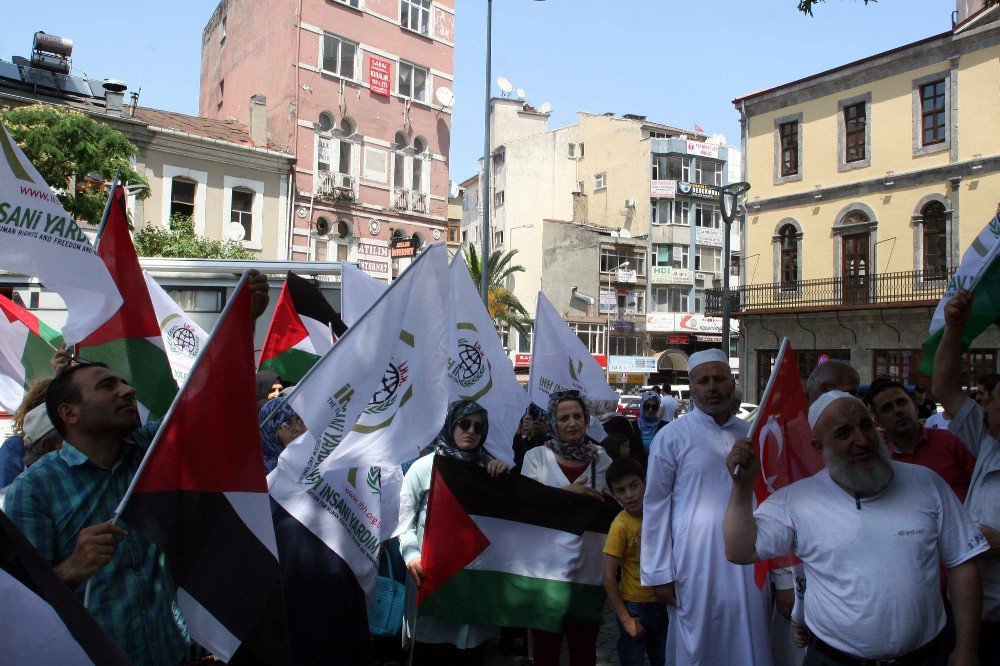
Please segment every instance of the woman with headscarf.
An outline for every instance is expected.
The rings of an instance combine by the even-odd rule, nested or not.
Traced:
[[[259,418],[265,470],[266,474],[270,473],[277,465],[277,460],[281,453],[288,444],[306,431],[305,427],[301,419],[286,402],[279,398],[275,398],[268,401],[260,408]]]
[[[591,415],[589,402],[584,395],[574,390],[551,394],[549,401],[548,415],[553,437],[542,446],[528,451],[524,459],[521,474],[546,485],[584,494],[603,500],[603,493],[608,491],[605,477],[612,460],[603,449],[586,434]],[[537,666],[558,666],[563,640],[567,642],[570,666],[591,666],[596,663],[596,643],[600,626],[566,621],[561,633],[533,629],[534,643],[534,661]],[[598,561],[603,560],[603,543],[591,545],[594,550],[586,555]],[[581,559],[581,552],[566,552],[566,558]]]
[[[635,421],[634,427],[642,441],[643,451],[648,454],[652,440],[662,427],[668,423],[658,417],[661,401],[659,394],[654,391],[646,391],[642,395],[639,417]]]
[[[484,447],[488,430],[488,416],[486,410],[474,401],[460,400],[450,403],[444,425],[433,445],[434,453],[418,459],[409,469],[404,477],[400,500],[400,518],[407,526],[399,538],[401,554],[411,577],[407,584],[407,609],[404,624],[404,637],[413,640],[416,588],[422,583],[421,553],[434,455],[441,455],[484,467],[494,477],[508,471],[507,465],[489,455]],[[414,652],[414,664],[482,664],[485,655],[483,643],[498,633],[497,627],[478,625],[464,625],[436,618],[422,617],[416,624],[415,644],[410,647]]]

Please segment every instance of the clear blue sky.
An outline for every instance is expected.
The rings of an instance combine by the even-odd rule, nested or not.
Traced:
[[[700,124],[709,133],[720,132],[738,144],[738,118],[729,101],[740,94],[792,80],[950,29],[951,0],[884,0],[866,7],[858,0],[827,0],[811,19],[796,12],[796,0],[721,0],[684,3],[666,0],[494,0],[494,78],[501,73],[527,91],[527,101],[536,105],[548,100],[553,106],[552,127],[574,123],[576,111],[634,113],[683,128]],[[94,78],[114,77],[124,80],[132,91],[142,85],[142,105],[197,114],[201,32],[216,3],[212,0],[111,0],[103,5],[66,0],[25,3],[4,0],[4,20],[0,22],[0,59],[29,55],[34,31],[40,30],[74,39],[74,66]],[[455,97],[451,162],[453,179],[460,181],[474,173],[482,147],[485,58],[485,0],[458,0]]]

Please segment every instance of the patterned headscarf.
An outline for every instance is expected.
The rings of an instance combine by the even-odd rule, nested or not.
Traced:
[[[546,446],[563,457],[571,460],[584,461],[592,461],[597,460],[599,454],[597,445],[585,433],[591,417],[591,404],[585,395],[578,391],[553,392],[549,397],[547,416],[551,431],[551,439],[546,442]],[[559,404],[571,400],[582,405],[584,413],[584,437],[577,442],[565,442],[560,439],[556,425],[556,415]]]
[[[259,423],[264,425],[261,426],[261,437],[265,470],[268,474],[276,467],[278,458],[284,448],[277,434],[277,426],[291,419],[295,414],[294,410],[279,397],[268,401],[259,410]],[[263,423],[275,410],[279,411],[265,424]]]
[[[433,444],[435,453],[464,461],[485,465],[490,458],[486,452],[484,446],[488,432],[488,415],[486,410],[475,401],[467,400],[456,400],[449,405],[446,419],[443,427]],[[483,431],[480,445],[471,451],[466,451],[459,448],[453,438],[453,432],[456,424],[466,417],[477,413],[482,414],[483,424]]]

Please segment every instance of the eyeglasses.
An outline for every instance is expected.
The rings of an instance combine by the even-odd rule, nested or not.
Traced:
[[[291,430],[297,427],[304,427],[304,424],[301,418],[297,415],[296,415],[286,421],[281,423],[276,426],[276,430],[280,431],[283,430]]]
[[[643,409],[648,411],[652,410],[656,410],[658,406],[654,403],[648,403],[643,405]]]
[[[483,434],[484,430],[484,426],[482,422],[476,421],[466,418],[457,422],[457,426],[463,431],[468,431],[471,429],[474,434],[479,435]]]

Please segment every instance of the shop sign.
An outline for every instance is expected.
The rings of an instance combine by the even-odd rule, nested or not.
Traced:
[[[674,315],[666,313],[651,313],[646,315],[647,320],[646,325],[647,331],[652,332],[670,332],[674,330]]]
[[[718,192],[713,187],[696,183],[692,183],[684,181],[679,181],[677,188],[677,193],[688,196],[717,200],[719,196]]]
[[[716,159],[719,159],[719,146],[717,145],[700,142],[688,139],[686,147],[687,153],[691,155]]]
[[[390,96],[391,67],[390,62],[381,58],[371,55],[369,63],[369,86],[372,93],[386,97]]]
[[[514,368],[526,368],[530,367],[531,363],[531,359],[532,355],[529,353],[516,353],[514,356]]]
[[[386,281],[390,279],[389,251],[388,242],[375,239],[366,239],[358,242],[357,249],[359,269],[376,278]]]
[[[635,269],[621,268],[616,270],[616,282],[634,284],[637,280],[637,272]]]
[[[661,313],[647,314],[647,331],[654,332],[680,333],[709,335],[722,333],[722,318],[714,317],[693,314]],[[733,332],[737,332],[739,328],[738,320],[731,320],[731,328]]]
[[[655,266],[651,268],[650,279],[653,284],[675,284],[690,285],[691,281],[691,271],[688,269],[682,269],[670,266]]]
[[[636,332],[634,323],[627,321],[613,321],[611,325],[611,334],[617,336],[628,335],[632,335]]]
[[[651,198],[661,198],[674,199],[677,192],[677,180],[650,180],[650,194]]]
[[[674,345],[680,345],[687,344],[690,340],[689,335],[679,334],[668,336],[668,343]]]
[[[600,313],[604,314],[616,312],[617,310],[617,294],[616,290],[611,290],[602,288],[600,292]]]
[[[409,238],[393,239],[390,245],[390,256],[393,258],[411,258],[416,255],[417,247],[419,242],[416,238],[408,237]]]
[[[655,373],[657,369],[657,357],[635,356],[618,356],[612,355],[609,360],[609,370],[613,373]]]
[[[699,333],[703,333],[707,332],[714,333],[721,333],[722,329],[722,319],[714,317],[697,315],[678,315],[677,330]]]
[[[724,238],[724,230],[721,228],[712,228],[696,227],[696,244],[700,245],[717,246],[722,246]]]

